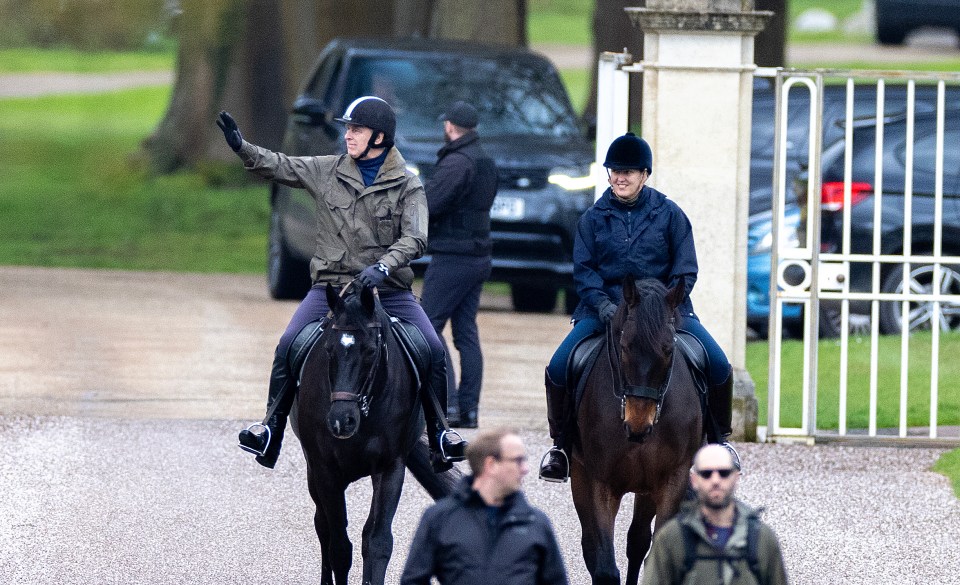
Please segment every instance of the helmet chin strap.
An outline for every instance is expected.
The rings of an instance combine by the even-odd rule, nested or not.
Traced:
[[[366,147],[362,153],[354,158],[354,160],[363,160],[367,155],[371,149],[375,145],[371,144],[375,137],[374,135],[371,135],[371,139],[368,142]],[[384,136],[383,132],[377,132],[380,136]],[[379,145],[377,148],[381,148]]]

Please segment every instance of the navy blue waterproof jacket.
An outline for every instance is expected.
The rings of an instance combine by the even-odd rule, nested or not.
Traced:
[[[683,316],[694,314],[689,295],[697,279],[698,266],[691,224],[683,211],[663,194],[649,186],[644,186],[636,203],[631,207],[616,201],[610,188],[580,217],[574,247],[574,280],[581,300],[572,317],[575,321],[589,316],[598,317],[598,310],[607,299],[618,305],[623,301],[622,284],[628,274],[638,278],[653,277],[672,288],[682,275],[685,279],[686,299],[679,309]]]
[[[560,551],[551,524],[543,512],[529,505],[522,493],[511,494],[494,514],[472,487],[473,477],[466,477],[456,492],[436,503],[424,513],[413,541],[401,580],[401,585],[428,585],[434,575],[442,585],[539,585],[568,583]]]
[[[439,149],[437,162],[425,187],[429,212],[428,252],[481,256],[489,256],[493,250],[490,235],[490,211],[496,195],[498,186],[498,173],[494,162],[483,149],[476,132],[471,131]]]

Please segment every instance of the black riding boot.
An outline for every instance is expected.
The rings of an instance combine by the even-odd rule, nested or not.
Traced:
[[[733,376],[731,372],[723,383],[710,387],[708,391],[708,403],[709,415],[713,420],[707,424],[708,442],[723,445],[731,454],[734,466],[740,471],[741,463],[739,455],[732,445],[727,441],[732,432],[732,409],[733,387]]]
[[[569,417],[572,409],[568,403],[569,399],[565,386],[555,384],[545,370],[545,381],[548,422],[550,435],[554,440],[554,445],[544,456],[541,461],[539,477],[544,480],[552,482],[566,482],[569,476],[569,470],[568,445],[566,439],[569,432]]]
[[[262,423],[253,424],[239,433],[239,447],[257,455],[256,460],[259,464],[271,469],[275,466],[280,450],[287,420],[295,394],[295,385],[290,379],[286,357],[275,355],[269,386],[266,416]]]
[[[426,419],[431,462],[435,472],[439,473],[450,469],[454,461],[461,461],[465,459],[465,451],[468,443],[455,431],[451,431],[446,423],[445,415],[447,399],[447,382],[445,362],[443,356],[434,356],[429,383],[422,387],[421,401]]]
[[[459,406],[457,382],[454,375],[449,375],[454,371],[449,351],[445,351],[445,372],[447,373],[446,396],[446,415],[448,423],[451,427],[456,427],[460,426],[461,420],[461,412]],[[438,331],[438,335],[443,334]]]

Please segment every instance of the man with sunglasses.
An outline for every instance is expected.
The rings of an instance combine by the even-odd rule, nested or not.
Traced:
[[[683,584],[764,585],[786,585],[787,579],[784,562],[777,538],[772,529],[760,521],[759,512],[736,500],[734,496],[740,473],[735,467],[733,454],[721,445],[710,444],[698,450],[690,474],[691,485],[697,496],[697,503],[688,506],[678,515],[657,530],[651,551],[644,564],[643,585]]]
[[[434,576],[442,585],[490,585],[490,577],[495,577],[498,585],[564,585],[568,582],[561,554],[551,525],[546,515],[529,504],[520,490],[523,477],[530,471],[526,450],[520,437],[514,430],[496,429],[482,432],[469,443],[466,454],[472,475],[465,477],[459,489],[450,496],[439,501],[425,512],[413,540],[401,580],[401,585],[429,585]]]

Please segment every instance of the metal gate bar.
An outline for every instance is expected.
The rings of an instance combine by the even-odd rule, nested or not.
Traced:
[[[773,252],[771,260],[771,299],[768,428],[768,440],[895,440],[912,443],[938,441],[938,424],[940,327],[934,322],[931,333],[929,437],[910,436],[908,415],[909,405],[911,302],[933,302],[933,315],[940,315],[941,303],[960,303],[960,295],[947,294],[942,290],[943,264],[960,264],[960,256],[944,256],[942,239],[945,82],[958,83],[959,73],[818,70],[810,71],[776,69],[775,73],[776,91],[776,115],[773,190]],[[843,232],[840,253],[820,253],[820,206],[824,79],[843,81],[846,86],[844,179],[842,220]],[[906,183],[904,187],[904,214],[903,253],[883,255],[880,230],[883,206],[883,139],[886,79],[906,81]],[[914,118],[916,106],[916,81],[936,81],[937,91],[935,217],[933,254],[913,254],[912,243]],[[853,254],[850,239],[853,160],[854,94],[858,86],[855,81],[876,81],[874,224],[872,254]],[[798,248],[782,248],[780,234],[784,228],[786,199],[786,144],[791,90],[797,85],[807,89],[810,96],[808,155],[807,218],[806,237]],[[819,429],[817,423],[819,314],[820,299],[840,302],[839,420],[836,434]],[[896,436],[879,433],[877,418],[879,402],[879,317],[881,302],[901,302],[900,377]],[[850,336],[850,301],[869,301],[871,324],[868,428],[865,437],[848,429]],[[782,307],[787,304],[801,304],[804,308],[801,427],[792,429],[781,425],[782,347]],[[911,264],[933,264],[933,288],[928,294],[910,290]],[[879,280],[885,264],[901,264],[903,277],[902,293],[881,292]],[[850,264],[869,263],[872,277],[870,292],[850,291]],[[785,262],[804,266],[808,272],[800,286],[784,283],[781,268]],[[959,438],[942,438],[949,444],[960,442]],[[831,277],[837,280],[832,286],[823,286]],[[770,69],[758,72],[770,76]]]

